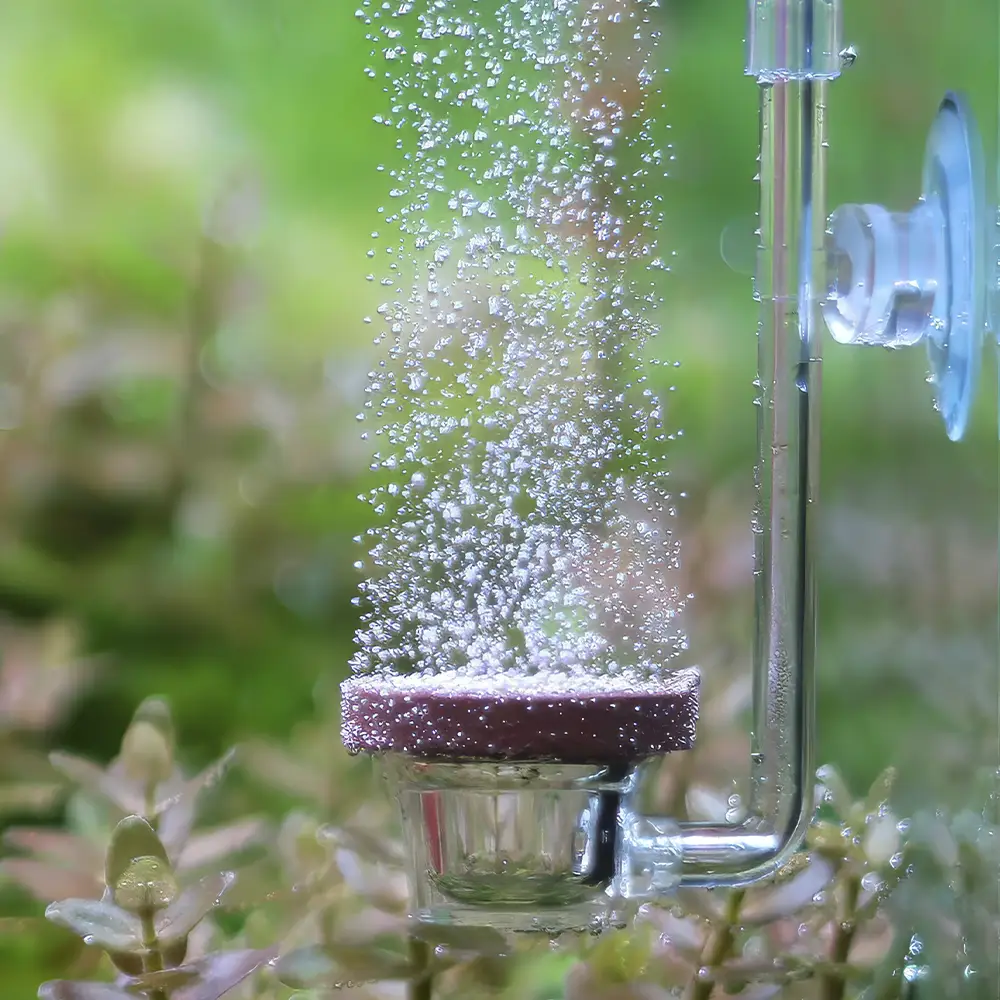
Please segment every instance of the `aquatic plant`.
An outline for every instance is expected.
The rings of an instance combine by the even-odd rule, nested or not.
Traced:
[[[177,766],[171,715],[162,699],[150,699],[137,709],[118,756],[106,769],[67,755],[53,754],[53,765],[79,782],[70,819],[81,829],[12,828],[4,840],[18,855],[0,861],[0,871],[46,902],[48,921],[80,938],[80,948],[63,948],[64,968],[93,978],[53,980],[42,985],[39,996],[56,1000],[122,1000],[129,996],[210,1000],[226,995],[276,999],[291,989],[321,996],[348,986],[380,996],[378,984],[395,983],[411,997],[525,996],[526,982],[550,983],[540,995],[586,1000],[682,996],[694,1000],[732,995],[835,1000],[908,997],[912,983],[930,979],[947,984],[954,970],[945,957],[964,955],[963,978],[992,988],[989,954],[1000,930],[988,898],[991,873],[997,871],[997,831],[986,814],[900,818],[891,810],[893,770],[881,775],[863,799],[854,801],[834,768],[821,768],[816,817],[800,855],[768,883],[739,891],[681,890],[663,906],[644,906],[629,927],[599,937],[564,935],[554,941],[509,938],[488,928],[437,927],[407,920],[401,850],[391,834],[391,813],[370,800],[335,823],[316,818],[330,809],[323,799],[303,800],[277,827],[250,816],[206,831],[196,827],[196,803],[216,786],[233,754],[191,778]],[[300,767],[323,771],[324,759],[299,756]]]

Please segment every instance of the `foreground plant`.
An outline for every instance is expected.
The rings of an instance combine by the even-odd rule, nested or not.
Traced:
[[[78,912],[80,901],[107,902],[109,861],[123,817],[141,818],[154,833],[171,874],[183,891],[200,884],[204,891],[220,879],[220,870],[239,859],[248,849],[262,850],[270,826],[253,816],[209,830],[194,830],[201,795],[218,783],[232,759],[232,752],[194,777],[188,777],[177,762],[174,729],[169,707],[162,698],[149,698],[139,706],[123,738],[119,755],[106,767],[61,752],[50,756],[54,770],[74,779],[78,786],[69,801],[66,830],[43,827],[11,827],[3,833],[3,844],[17,853],[0,861],[0,874],[44,903],[55,903],[54,915],[61,913],[64,897],[71,896],[70,912]],[[12,935],[30,933],[40,940],[52,940],[53,958],[47,967],[74,976],[92,976],[100,969],[100,951],[66,934],[67,920],[55,919],[57,927],[29,917],[0,921],[0,930]],[[204,951],[214,932],[207,921],[197,927],[198,950]]]
[[[33,627],[17,625],[8,620],[0,619],[0,648],[4,652],[0,661],[0,821],[4,816],[48,811],[59,802],[65,791],[59,776],[40,752],[31,745],[31,737],[50,729],[62,716],[68,704],[91,680],[98,664],[93,658],[84,657],[80,651],[80,630],[73,622],[57,618]]]
[[[169,706],[163,699],[154,697],[141,703],[124,735],[119,754],[106,768],[74,755],[57,752],[50,755],[51,766],[77,787],[70,804],[70,819],[79,828],[60,831],[49,828],[11,827],[3,835],[3,843],[23,856],[0,860],[0,873],[17,882],[43,903],[53,901],[70,888],[75,896],[97,898],[104,890],[103,854],[114,824],[129,813],[145,817],[164,843],[171,865],[178,873],[197,874],[266,839],[267,824],[253,816],[216,829],[194,832],[199,798],[220,781],[236,754],[233,750],[192,778],[177,764],[174,728]]]
[[[890,902],[913,873],[918,846],[905,838],[913,825],[897,818],[888,804],[895,773],[890,769],[875,782],[865,799],[853,801],[833,768],[820,770],[820,807],[803,851],[768,884],[722,893],[708,890],[680,891],[670,908],[646,907],[640,914],[638,928],[599,941],[569,976],[566,996],[575,1000],[613,1000],[682,997],[686,1000],[719,1000],[724,997],[842,1000],[864,996],[880,1000],[908,997],[905,972],[911,928]]]
[[[747,1000],[911,1000],[914,981],[940,983],[936,997],[990,996],[989,963],[1000,942],[994,894],[1000,863],[994,789],[987,810],[950,817],[938,812],[900,821],[890,805],[894,775],[891,768],[856,802],[834,769],[821,769],[816,815],[802,851],[771,881],[743,891],[678,891],[669,907],[645,906],[631,927],[602,937],[512,941],[490,928],[424,926],[408,918],[402,855],[387,803],[332,796],[332,785],[300,755],[299,770],[316,778],[293,784],[307,799],[275,828],[251,816],[205,832],[195,827],[201,793],[216,785],[233,754],[191,778],[178,766],[172,717],[164,700],[143,701],[123,738],[119,754],[106,768],[62,753],[51,756],[54,767],[77,780],[66,830],[26,827],[7,830],[3,841],[21,855],[0,861],[0,872],[48,904],[45,927],[78,942],[75,951],[59,945],[64,978],[44,983],[38,995],[55,1000],[120,1000],[141,995],[154,1000],[284,1000],[291,994],[317,1000],[349,986],[357,997],[405,996],[412,1000],[491,996],[512,1000],[540,996],[579,1000],[718,1000],[735,995]],[[958,993],[951,987],[959,980],[981,984],[986,992]],[[691,802],[694,785],[674,780],[673,793]],[[16,920],[7,929],[38,934],[30,920]],[[249,847],[258,857],[232,874]],[[264,767],[257,778],[274,780],[274,768]],[[269,750],[264,760],[284,762]]]
[[[88,946],[103,949],[122,975],[115,986],[60,980],[44,983],[39,990],[41,1000],[119,1000],[139,995],[158,1000],[174,997],[184,1000],[217,1000],[272,957],[275,952],[264,949],[216,952],[201,960],[185,964],[191,932],[218,903],[235,876],[228,872],[207,876],[182,891],[162,842],[146,819],[135,815],[124,818],[116,827],[107,853],[105,874],[106,886],[102,899],[68,899],[49,905],[45,917],[77,933]]]

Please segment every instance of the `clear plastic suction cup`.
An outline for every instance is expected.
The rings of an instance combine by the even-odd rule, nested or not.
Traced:
[[[975,394],[986,318],[985,258],[986,232],[985,180],[980,139],[973,117],[961,96],[947,95],[930,132],[924,165],[922,197],[910,213],[892,213],[878,205],[844,205],[831,216],[827,246],[828,294],[824,309],[827,327],[838,342],[898,348],[926,341],[937,405],[951,440],[963,437]]]

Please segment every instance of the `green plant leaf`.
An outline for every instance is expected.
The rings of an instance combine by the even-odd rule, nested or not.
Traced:
[[[152,696],[145,699],[138,707],[133,715],[132,723],[142,722],[150,725],[158,731],[173,753],[175,746],[175,733],[172,715],[168,701],[160,696]]]
[[[144,818],[138,815],[130,815],[120,821],[113,832],[106,858],[105,871],[106,884],[113,889],[137,859],[148,857],[158,858],[169,867],[169,862],[166,850],[153,828]]]
[[[98,765],[81,757],[55,751],[49,755],[50,762],[55,769],[84,791],[113,803],[125,813],[138,813],[142,811],[144,804],[141,796],[136,789],[125,783]]]
[[[480,956],[464,962],[451,973],[455,978],[456,996],[466,996],[480,992],[488,996],[498,994],[507,983],[514,964],[510,957],[486,956]],[[463,984],[468,985],[463,991]]]
[[[641,978],[647,969],[652,953],[652,935],[648,926],[640,926],[627,933],[614,933],[603,936],[588,957],[588,964],[600,981],[607,983],[629,983]]]
[[[705,889],[697,889],[679,888],[672,894],[672,898],[686,915],[695,916],[714,921],[721,917],[723,910],[718,896],[713,894],[713,890]],[[720,890],[714,890],[715,894]]]
[[[353,981],[409,980],[425,970],[415,967],[410,944],[404,937],[394,934],[379,934],[363,944],[333,942],[329,947],[332,955],[350,975]]]
[[[40,1000],[134,1000],[133,995],[125,991],[106,984],[58,980],[44,983],[39,987],[37,995]]]
[[[215,865],[232,856],[265,845],[271,832],[271,827],[264,819],[249,817],[230,824],[212,829],[201,831],[186,839],[178,851],[174,853],[176,870],[189,872]],[[161,838],[166,846],[170,850],[165,838]]]
[[[815,774],[824,791],[823,800],[832,807],[838,819],[847,821],[855,804],[847,786],[836,767],[829,764],[819,768]]]
[[[866,826],[862,844],[862,849],[872,865],[879,868],[886,866],[901,848],[902,839],[898,827],[897,818],[890,812],[877,816]]]
[[[186,781],[174,791],[158,800],[154,808],[154,815],[158,817],[168,811],[193,809],[195,803],[202,793],[219,782],[228,770],[236,755],[235,747],[231,749],[193,778]]]
[[[298,880],[329,866],[331,854],[326,843],[320,841],[321,829],[313,817],[297,811],[294,811],[285,817],[278,832],[276,846],[279,857],[288,876],[294,880]]]
[[[698,916],[679,916],[669,910],[651,906],[643,907],[641,919],[655,928],[660,938],[659,944],[670,948],[682,955],[698,957],[701,953],[711,926],[707,920]]]
[[[260,782],[302,801],[323,801],[327,791],[327,777],[318,769],[309,765],[308,761],[284,748],[261,740],[254,740],[241,745],[241,760],[245,769]]]
[[[165,963],[171,967],[177,967],[182,965],[187,957],[188,945],[188,937],[183,937],[166,942],[163,946],[162,950]]]
[[[161,697],[151,697],[144,700],[137,709],[124,735],[117,763],[129,779],[144,789],[158,786],[169,779],[174,773],[175,736],[173,721],[168,703]]]
[[[106,900],[67,899],[49,905],[45,913],[46,918],[77,933],[89,945],[96,945],[110,951],[131,952],[141,949],[141,925],[139,919]]]
[[[807,832],[807,845],[810,850],[819,853],[836,862],[845,860],[854,856],[855,850],[851,838],[845,835],[844,829],[839,825],[835,823],[821,821],[813,824]]]
[[[319,829],[317,836],[320,843],[331,843],[354,853],[364,860],[375,862],[381,865],[400,867],[404,861],[398,844],[387,837],[382,836],[378,830],[357,831],[344,827],[323,826]]]
[[[77,934],[67,928],[46,920],[43,916],[18,918],[0,918],[0,954],[15,960],[12,964],[17,965],[17,955],[26,953],[22,950],[28,944],[36,968],[51,976],[70,976],[81,979],[90,979],[106,954],[100,948],[88,948]],[[0,965],[5,974],[8,970],[7,965]]]
[[[413,938],[433,946],[441,946],[458,951],[463,951],[485,956],[501,956],[509,954],[513,948],[503,934],[489,927],[427,924],[413,921],[408,928],[408,933]]]
[[[144,967],[143,955],[139,953],[130,953],[109,951],[107,953],[110,960],[116,968],[127,976],[136,976],[142,974]]]
[[[170,1000],[217,1000],[275,957],[275,949],[249,949],[215,953],[198,962],[181,968],[194,971],[196,976],[189,984],[173,991]]]
[[[199,972],[197,968],[192,966],[165,969],[160,971],[140,974],[131,976],[125,987],[130,993],[144,995],[153,990],[160,989],[170,994],[182,987],[190,985],[199,978]]]
[[[907,846],[911,853],[926,853],[944,873],[950,873],[958,864],[960,859],[959,846],[949,826],[941,816],[928,813],[919,813],[911,822],[907,840]]]
[[[98,899],[103,891],[103,882],[97,877],[84,872],[72,870],[51,862],[29,858],[8,858],[0,862],[0,874],[24,888],[40,901],[46,903],[65,897]]]
[[[137,914],[162,911],[174,902],[178,895],[177,881],[167,861],[159,857],[147,856],[135,859],[114,885],[112,891],[113,897],[118,906]]]
[[[275,972],[282,983],[296,989],[328,989],[341,988],[346,984],[412,979],[422,972],[412,962],[402,941],[394,942],[397,947],[390,947],[386,941],[380,944],[377,940],[366,945],[335,944],[326,947],[310,946],[290,952],[278,960]]]
[[[196,818],[196,797],[184,797],[182,790],[168,796],[164,801],[159,802],[154,810],[158,834],[168,853],[180,869],[180,858],[187,844],[191,843],[192,831]]]
[[[328,952],[318,945],[312,945],[294,950],[280,957],[276,965],[276,975],[281,983],[294,989],[333,988],[341,979],[341,968]]]
[[[784,988],[783,986],[769,983],[750,985],[739,993],[740,1000],[770,1000],[781,996]]]
[[[811,857],[807,866],[786,882],[761,893],[744,904],[740,914],[740,924],[757,926],[769,923],[773,920],[790,917],[813,903],[814,898],[830,884],[836,875],[836,865],[822,855],[817,854]]]
[[[120,808],[108,802],[106,798],[99,798],[78,789],[68,797],[65,813],[65,823],[68,828],[76,831],[79,836],[94,844],[99,854],[99,860],[95,868],[100,872],[103,883],[103,870],[109,831],[121,817]]]
[[[130,723],[123,738],[118,761],[128,779],[145,788],[159,786],[173,774],[174,763],[173,750],[159,729],[151,723],[140,720]]]
[[[532,991],[528,996],[549,999],[557,996],[565,1000],[671,1000],[675,995],[649,983],[631,983],[625,982],[609,984],[596,969],[586,963],[581,963],[572,967],[568,972],[558,993]],[[526,995],[518,992],[517,996]]]
[[[878,875],[878,881],[867,890],[861,894],[856,911],[856,920],[860,923],[874,919],[880,908],[908,877],[908,866],[902,864],[897,868],[883,869]]]
[[[51,829],[28,827],[13,827],[6,830],[3,836],[3,842],[6,846],[77,869],[85,869],[97,872],[101,869],[103,860],[103,851],[91,840],[78,834]]]
[[[185,890],[158,915],[155,922],[158,938],[164,942],[176,940],[186,937],[190,932],[219,901],[222,896],[235,879],[232,873],[225,872],[207,876]]]
[[[0,786],[0,816],[32,813],[36,814],[51,811],[65,794],[65,788],[62,784],[38,782],[11,782]]]
[[[876,815],[890,801],[893,789],[899,773],[895,767],[888,767],[876,779],[869,790],[864,803],[864,807],[866,816]]]

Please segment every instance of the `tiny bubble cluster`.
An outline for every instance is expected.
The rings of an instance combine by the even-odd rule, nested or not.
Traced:
[[[672,154],[657,141],[663,94],[658,90],[656,0],[518,0],[486,5],[474,0],[365,0],[356,12],[373,46],[368,75],[382,82],[388,101],[376,121],[397,133],[396,163],[386,165],[388,195],[370,253],[381,273],[369,276],[391,290],[372,325],[382,358],[369,376],[361,419],[369,425],[375,486],[367,496],[378,519],[366,538],[354,672],[386,680],[408,674],[493,678],[557,674],[581,679],[601,675],[657,686],[689,648],[680,617],[687,596],[676,585],[679,556],[664,452],[677,433],[667,433],[664,402],[650,388],[648,351],[667,254],[657,248],[663,180]]]

